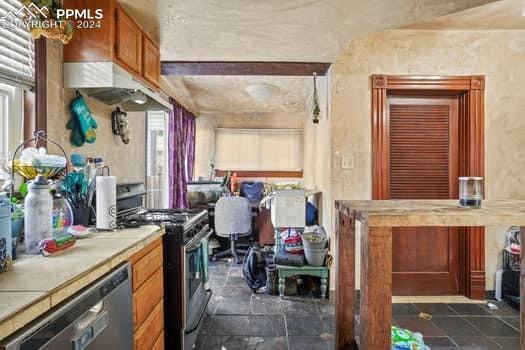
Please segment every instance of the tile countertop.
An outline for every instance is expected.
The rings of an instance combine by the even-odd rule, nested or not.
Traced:
[[[164,230],[156,226],[144,226],[139,228],[118,230],[113,232],[103,232],[86,239],[78,240],[73,248],[54,257],[33,256],[16,260],[13,271],[0,274],[0,340],[8,336],[43,314],[128,259],[147,245],[164,234]]]

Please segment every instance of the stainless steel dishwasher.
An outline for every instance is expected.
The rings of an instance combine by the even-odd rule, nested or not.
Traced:
[[[130,267],[127,263],[120,266],[81,291],[56,310],[35,321],[3,342],[0,348],[8,350],[34,350],[38,349],[55,350],[82,350],[86,349],[93,350],[111,349],[125,350],[133,348],[133,335],[132,296]]]

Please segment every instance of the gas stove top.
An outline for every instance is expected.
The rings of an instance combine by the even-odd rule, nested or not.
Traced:
[[[122,220],[121,225],[128,228],[154,224],[166,227],[166,229],[181,228],[185,231],[200,224],[207,219],[207,210],[183,209],[141,209],[136,213],[129,216]]]

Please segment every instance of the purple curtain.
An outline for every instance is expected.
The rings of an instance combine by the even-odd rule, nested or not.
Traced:
[[[169,180],[169,202],[170,208],[187,208],[186,196],[187,190],[187,182],[193,179],[195,148],[195,116],[176,101],[171,98],[173,108],[169,113],[169,126],[168,135],[169,141],[168,152],[169,170],[168,168]]]

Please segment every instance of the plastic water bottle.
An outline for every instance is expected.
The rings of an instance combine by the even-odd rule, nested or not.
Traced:
[[[26,253],[31,254],[39,254],[40,251],[39,246],[40,241],[47,238],[52,238],[53,232],[53,199],[49,190],[50,188],[46,177],[39,175],[28,186],[28,193],[25,199],[25,213],[24,217],[25,223],[25,241]]]

